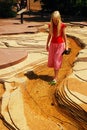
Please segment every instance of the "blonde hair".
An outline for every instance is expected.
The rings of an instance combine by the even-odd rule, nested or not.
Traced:
[[[61,25],[60,27],[62,20],[61,22],[61,17],[59,11],[54,11],[51,16],[51,18],[50,23],[51,23],[49,32],[50,32],[51,35],[53,35],[53,26],[54,22],[53,24],[53,18],[57,18],[58,22],[57,27],[57,35],[61,34],[60,33],[60,31]]]

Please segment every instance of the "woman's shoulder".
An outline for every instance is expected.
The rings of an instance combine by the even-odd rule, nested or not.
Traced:
[[[50,23],[47,23],[46,22],[45,27],[49,29],[50,27]]]
[[[48,28],[50,28],[51,24],[49,22],[48,24]]]
[[[63,28],[67,27],[66,26],[66,25],[63,21],[61,24],[62,29]]]

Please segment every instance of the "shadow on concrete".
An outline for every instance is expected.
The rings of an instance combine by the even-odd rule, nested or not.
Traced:
[[[34,80],[39,79],[46,81],[47,82],[48,82],[52,80],[53,79],[52,76],[46,75],[37,75],[34,71],[30,71],[24,74],[27,78],[31,80],[36,79]]]

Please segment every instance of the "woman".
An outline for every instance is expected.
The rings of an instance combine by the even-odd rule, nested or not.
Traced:
[[[54,68],[54,77],[52,81],[49,83],[52,85],[56,84],[58,75],[58,70],[60,69],[62,62],[62,54],[66,48],[67,51],[68,49],[68,45],[65,31],[66,25],[61,21],[61,17],[59,11],[54,11],[51,16],[51,18],[49,26],[49,32],[46,45],[46,48],[49,53],[48,56],[48,67],[50,67]],[[49,45],[50,42],[50,47]]]

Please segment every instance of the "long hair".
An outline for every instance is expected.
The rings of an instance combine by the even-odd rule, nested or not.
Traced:
[[[54,22],[53,24],[53,18],[57,18],[58,22],[57,27],[57,35],[61,34],[60,33],[61,25],[62,20],[61,22],[61,17],[59,11],[54,11],[51,16],[50,25],[50,30],[49,31],[52,36],[53,34],[53,26]]]

